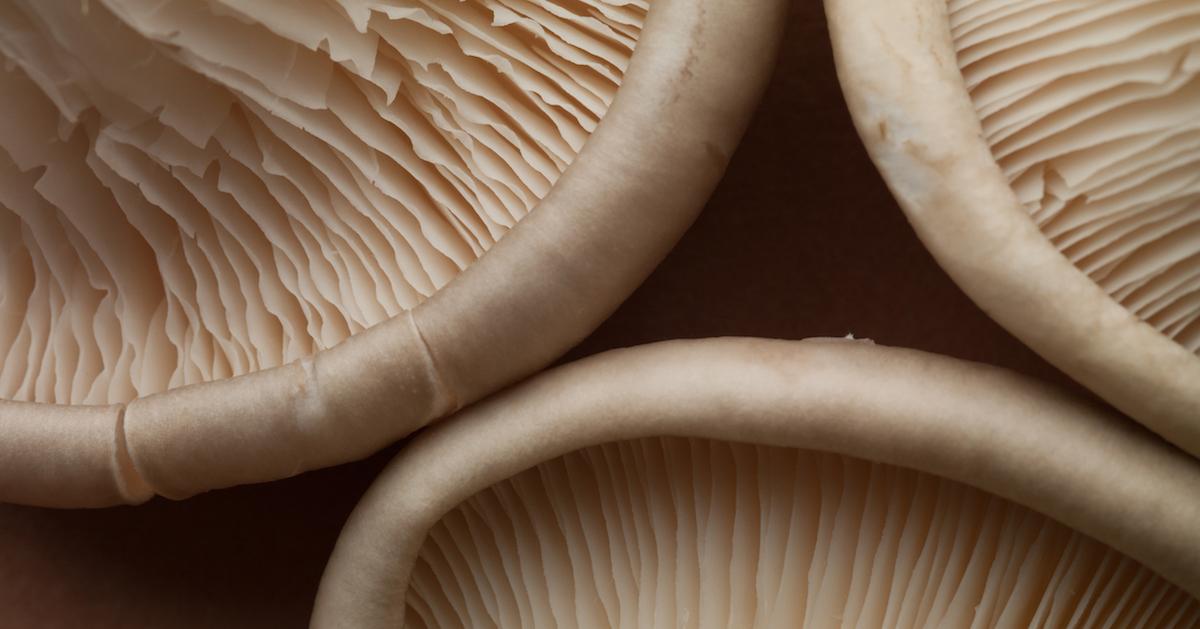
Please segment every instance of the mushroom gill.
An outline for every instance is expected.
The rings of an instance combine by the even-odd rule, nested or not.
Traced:
[[[284,364],[339,342],[422,302],[485,252],[542,199],[580,150],[615,96],[649,7],[649,0],[408,0],[404,2],[245,0],[21,0],[0,6],[0,400],[91,404],[120,402],[188,384],[222,379]]]
[[[413,627],[964,627],[1188,627],[1200,622],[1200,602],[1134,560],[1040,514],[990,494],[933,475],[834,454],[697,439],[651,438],[589,447],[539,465],[483,490],[452,510],[433,526],[418,553],[406,597],[406,626]]]
[[[1058,250],[1133,314],[1191,351],[1200,353],[1200,4],[1192,0],[1039,0],[1035,1],[949,0],[949,17],[956,57],[991,151],[1030,216]]]

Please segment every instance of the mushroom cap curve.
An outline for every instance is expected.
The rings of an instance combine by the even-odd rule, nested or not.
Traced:
[[[545,365],[586,335],[638,285],[688,227],[721,176],[767,80],[787,3],[772,0],[749,12],[719,1],[655,0],[615,100],[579,154],[536,208],[459,277],[416,307],[297,362],[228,379],[187,386],[112,406],[73,406],[0,401],[0,434],[4,434],[0,500],[47,506],[100,506],[144,501],[155,494],[178,499],[215,488],[272,480],[362,457],[428,423]],[[63,463],[50,467],[43,465],[48,455]]]
[[[1016,143],[989,145],[988,138],[1001,137],[1008,129],[983,128],[980,112],[968,88],[951,24],[951,11],[961,4],[936,0],[827,0],[826,9],[839,77],[855,125],[872,158],[921,240],[956,283],[989,315],[1050,362],[1130,416],[1191,453],[1200,455],[1200,358],[1124,306],[1062,252],[1031,217],[1022,181],[1011,182],[996,157]],[[1011,58],[1029,54],[1038,41],[1024,43],[992,66],[1007,68]],[[1111,32],[1102,31],[1063,45],[1082,46],[1113,40]],[[1151,255],[1185,256],[1189,245],[1173,241]],[[1050,118],[1044,124],[1053,131],[1078,120]],[[1056,10],[1055,6],[1012,3],[1015,9]],[[1046,45],[1047,50],[1073,60],[1072,49]],[[1089,133],[1112,133],[1103,124],[1080,128]],[[1021,158],[1055,148],[1033,144]],[[976,62],[979,50],[966,47],[962,52],[968,62]],[[1178,26],[1195,29],[1195,16],[1177,20]],[[1096,23],[1109,28],[1124,18],[1118,15]],[[1047,73],[1059,67],[1049,63],[1028,71]],[[1008,77],[1000,77],[978,89],[995,89]],[[1047,199],[1059,182],[1047,175]],[[1178,167],[1179,156],[1168,152],[1165,161]],[[1168,199],[1169,186],[1149,186]],[[1176,94],[1177,99],[1194,98],[1194,89]],[[1024,24],[1033,17],[1017,15],[1012,23]],[[1115,118],[1110,122],[1117,127],[1129,118]],[[1075,205],[1086,205],[1087,197],[1076,197]],[[1062,117],[1079,114],[1064,107]],[[1188,306],[1186,293],[1177,305]],[[1086,13],[1089,7],[1072,7]]]
[[[392,626],[404,620],[407,580],[428,531],[447,513],[481,490],[546,461],[589,446],[645,437],[690,437],[829,452],[912,469],[971,485],[1045,514],[1140,561],[1194,595],[1200,592],[1200,542],[1196,526],[1200,505],[1194,498],[1200,469],[1191,458],[1124,419],[1093,404],[1002,369],[917,352],[843,340],[784,341],[723,339],[668,342],[602,354],[549,371],[477,405],[414,438],[373,484],[347,522],[321,581],[312,626]]]

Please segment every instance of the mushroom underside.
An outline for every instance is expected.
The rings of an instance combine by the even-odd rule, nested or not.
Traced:
[[[982,125],[983,137],[1030,217],[1059,251],[1129,311],[1192,352],[1200,353],[1200,5],[1192,0],[1076,1],[948,0],[948,16],[958,64]]]
[[[1185,627],[1200,622],[1200,602],[1130,558],[1040,514],[993,495],[937,476],[839,455],[795,449],[686,438],[647,438],[589,447],[536,466],[476,494],[439,519],[421,546],[405,593],[407,622],[411,627],[707,627],[884,626],[1025,627],[1058,626]]]
[[[192,383],[224,379],[284,364],[340,342],[425,300],[485,252],[544,197],[583,146],[615,96],[649,9],[649,0],[410,0],[385,6],[358,0],[311,2],[106,0],[93,2],[11,2],[0,6],[0,334],[0,399],[77,404],[118,403]]]

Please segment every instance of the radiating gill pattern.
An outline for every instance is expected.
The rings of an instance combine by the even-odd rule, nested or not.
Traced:
[[[992,152],[1036,223],[1061,252],[1128,310],[1193,352],[1200,352],[1200,3],[1195,0],[949,0],[951,25],[960,65]]]
[[[1200,623],[1200,603],[1134,561],[1039,514],[983,492],[930,475],[844,457],[792,449],[672,438],[639,440],[584,449],[526,471],[475,495],[438,521],[422,545],[406,597],[408,628],[619,628],[968,627],[1192,627]]]
[[[648,10],[647,0],[15,0],[0,4],[0,359],[0,398],[57,403],[113,403],[183,385],[233,376],[297,360],[413,306],[450,281],[535,206],[577,154],[615,96]]]

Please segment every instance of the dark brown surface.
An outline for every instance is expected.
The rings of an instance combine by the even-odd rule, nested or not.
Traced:
[[[819,1],[795,5],[779,66],[762,108],[709,207],[664,264],[611,319],[567,358],[668,338],[743,335],[789,338],[854,335],[1005,366],[1064,384],[1067,380],[985,317],[944,275],[918,242],[861,148],[841,99]],[[0,505],[0,629],[67,627],[257,628],[305,626],[320,575],[344,519],[375,474],[395,452],[395,446],[369,460],[276,483],[214,492],[183,502],[154,501],[141,507],[88,511],[54,511]]]

